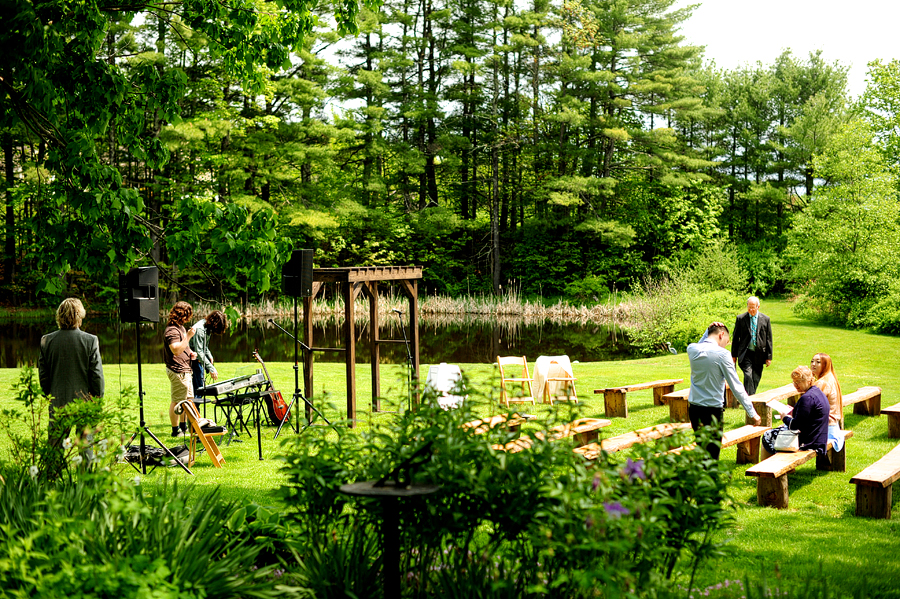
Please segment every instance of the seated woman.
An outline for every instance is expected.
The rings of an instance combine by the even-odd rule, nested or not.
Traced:
[[[816,353],[811,360],[810,368],[816,379],[816,386],[822,390],[828,400],[830,408],[829,417],[829,438],[834,444],[835,450],[840,451],[843,446],[843,436],[840,432],[843,426],[843,417],[842,394],[840,386],[835,374],[832,360],[828,354],[822,353]]]
[[[799,432],[799,442],[801,450],[814,450],[820,453],[824,453],[828,440],[828,425],[830,408],[827,399],[821,389],[815,386],[815,378],[809,367],[799,366],[790,374],[795,388],[802,394],[790,414],[782,416],[786,427]],[[776,435],[764,434],[763,439],[763,448],[770,454],[774,453],[773,441]]]

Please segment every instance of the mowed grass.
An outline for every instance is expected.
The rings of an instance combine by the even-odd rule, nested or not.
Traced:
[[[729,556],[708,561],[700,570],[696,585],[702,588],[733,579],[767,580],[772,585],[790,589],[825,576],[832,597],[852,596],[857,589],[867,588],[870,597],[900,597],[900,492],[894,498],[895,521],[855,518],[855,487],[848,483],[851,477],[892,449],[899,441],[887,438],[887,417],[858,417],[847,407],[844,425],[856,434],[848,443],[846,472],[817,472],[812,460],[790,476],[790,508],[784,511],[756,505],[755,478],[745,476],[746,465],[736,465],[734,447],[722,451],[721,466],[732,478],[729,488],[736,524],[722,534],[735,551]],[[795,317],[786,301],[763,301],[761,310],[772,318],[775,347],[775,362],[764,372],[760,391],[790,383],[789,372],[818,352],[830,353],[845,394],[867,384],[882,387],[884,407],[900,401],[900,373],[896,367],[900,338],[843,330]],[[176,477],[202,487],[220,486],[225,498],[276,506],[280,501],[277,489],[285,481],[280,471],[283,443],[296,439],[296,433],[286,428],[278,441],[273,440],[275,428],[264,427],[262,438],[263,460],[258,459],[256,436],[222,446],[226,467],[216,470],[204,455],[195,463],[193,478],[176,468],[158,470],[146,478]],[[616,362],[574,364],[579,402],[577,406],[563,405],[556,417],[603,416],[603,398],[592,391],[597,388],[669,378],[686,379],[678,388],[687,387],[690,370],[685,352],[673,355]],[[345,365],[319,362],[315,365],[313,401],[329,420],[341,427],[347,424]],[[142,365],[146,423],[167,443],[173,445],[167,414],[169,386],[162,364]],[[652,391],[631,392],[628,397],[628,418],[618,419],[602,431],[606,437],[668,421],[668,407],[652,405]],[[492,364],[462,364],[473,397],[483,414],[496,412],[498,375]],[[371,411],[371,381],[369,364],[357,364],[357,431],[395,417],[392,413]],[[404,365],[381,365],[383,410],[399,410],[406,404]],[[127,386],[137,386],[137,365],[105,364],[107,394]],[[294,389],[294,369],[291,363],[266,364],[277,386],[288,400]],[[0,371],[0,408],[13,407],[11,386],[20,371],[5,368]],[[256,363],[217,365],[225,378],[256,370]],[[726,410],[726,428],[735,428],[744,424],[744,411]],[[535,425],[552,416],[550,407],[540,405],[523,409],[539,416]],[[337,435],[327,427],[305,430],[301,435]],[[128,465],[121,467],[128,476],[136,474]],[[423,363],[421,373],[424,379],[429,367]],[[537,356],[528,356],[530,367]]]

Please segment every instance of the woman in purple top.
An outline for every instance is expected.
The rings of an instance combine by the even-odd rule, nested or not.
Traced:
[[[801,450],[813,450],[824,454],[828,439],[828,425],[830,408],[828,400],[822,391],[815,384],[815,377],[808,366],[800,366],[791,373],[792,380],[795,388],[802,394],[790,414],[783,417],[784,423],[792,429],[800,431],[799,440]]]

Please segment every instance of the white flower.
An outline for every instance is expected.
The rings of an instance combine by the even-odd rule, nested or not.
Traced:
[[[71,460],[73,464],[73,465],[77,466],[81,464],[83,460],[82,456],[80,455],[74,455]]]
[[[67,437],[63,442],[62,445],[63,449],[66,450],[71,449],[72,445],[71,439]]]
[[[139,476],[135,476],[133,480],[135,486],[137,486],[141,484],[141,477]]]
[[[39,471],[38,467],[35,465],[31,465],[29,468],[29,472],[32,478],[34,478],[38,475]]]
[[[98,444],[101,450],[105,451],[107,449],[108,441],[105,437],[98,442]]]

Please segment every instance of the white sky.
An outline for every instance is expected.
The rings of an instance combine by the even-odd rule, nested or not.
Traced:
[[[900,0],[853,0],[849,1],[825,0],[699,0],[700,5],[680,29],[687,43],[706,46],[705,59],[714,61],[719,68],[732,69],[759,61],[770,66],[785,48],[790,48],[795,57],[805,60],[810,52],[821,49],[827,62],[839,61],[850,68],[848,75],[848,90],[852,96],[859,96],[865,89],[866,64],[879,57],[885,61],[900,57],[900,38],[896,35],[900,19]],[[686,0],[679,0],[678,7],[693,3]]]

